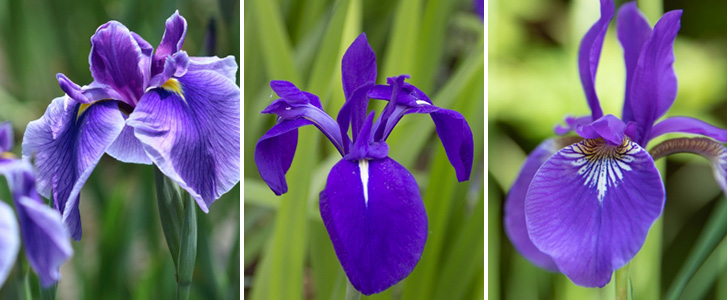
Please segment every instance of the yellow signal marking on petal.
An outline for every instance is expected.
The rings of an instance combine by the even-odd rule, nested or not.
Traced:
[[[92,103],[89,104],[85,103],[81,103],[79,108],[78,111],[76,120],[77,119],[78,119],[82,113],[86,111],[92,104]]]
[[[5,159],[15,159],[16,157],[13,153],[9,152],[4,152],[0,153],[0,158]]]
[[[170,79],[165,82],[165,83],[161,85],[161,89],[162,88],[168,91],[173,92],[177,94],[185,101],[183,92],[182,87],[178,80],[174,78],[170,78]]]

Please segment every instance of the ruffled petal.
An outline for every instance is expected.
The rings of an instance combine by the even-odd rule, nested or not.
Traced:
[[[697,134],[713,138],[723,143],[727,143],[727,129],[718,128],[700,120],[688,117],[670,117],[654,125],[651,131],[650,140],[658,136],[668,133],[677,132]]]
[[[638,59],[641,53],[642,47],[651,34],[651,28],[649,23],[637,7],[635,2],[628,2],[619,9],[617,20],[617,32],[618,38],[624,50],[624,57],[626,69],[626,77],[625,96],[622,119],[626,122],[633,121],[633,114],[631,110],[631,83],[637,64]]]
[[[1,200],[0,201],[0,287],[3,285],[8,275],[14,266],[20,246],[20,240],[18,230],[18,225],[15,216],[11,207]]]
[[[588,104],[592,112],[592,119],[599,119],[603,114],[595,88],[595,77],[599,62],[603,43],[609,23],[614,14],[615,8],[612,0],[600,0],[601,14],[600,18],[589,30],[585,35],[579,47],[578,64],[580,77]]]
[[[180,15],[178,9],[174,14],[167,19],[165,25],[165,31],[161,41],[153,56],[152,69],[151,71],[153,75],[159,74],[164,68],[166,57],[172,55],[180,50],[185,40],[187,29],[187,24],[185,19]]]
[[[164,65],[162,71],[152,77],[147,88],[148,89],[159,87],[166,83],[170,78],[175,77],[180,77],[186,74],[190,60],[186,52],[184,51],[180,51],[166,57]]]
[[[236,77],[238,66],[234,56],[231,55],[224,58],[220,58],[216,56],[208,57],[191,57],[189,62],[188,71],[193,71],[208,70],[217,72],[221,75],[233,82],[237,82]]]
[[[38,169],[37,185],[38,193],[49,199],[52,192],[55,208],[62,213],[63,220],[75,241],[81,238],[81,227],[78,206],[79,195],[81,188],[104,153],[120,133],[124,125],[124,120],[116,101],[102,101],[94,103],[83,110],[82,105],[67,97],[60,97],[53,100],[41,118],[28,124],[23,140],[23,155],[26,159],[35,156],[35,163]]]
[[[143,93],[147,69],[142,69],[144,54],[137,41],[123,24],[115,21],[111,21],[98,28],[96,32],[91,39],[91,51],[89,58],[90,70],[95,81],[113,88],[121,95],[121,100],[134,107]]]
[[[341,161],[335,165],[329,174],[326,187],[320,194],[320,212],[338,258],[347,276],[354,287],[365,295],[369,295],[383,291],[405,278],[415,267],[421,256],[427,236],[427,216],[414,178],[406,169],[390,158],[379,160]]]
[[[589,124],[577,125],[575,129],[576,133],[582,137],[588,139],[592,139],[603,138],[608,143],[612,145],[619,145],[623,141],[626,128],[626,124],[615,116],[609,114],[604,116],[597,120]]]
[[[540,267],[554,272],[558,271],[556,264],[549,256],[543,253],[534,246],[529,237],[526,225],[525,216],[525,197],[529,186],[535,174],[542,164],[556,152],[566,146],[579,140],[577,137],[565,137],[563,138],[553,138],[545,140],[532,151],[529,155],[520,171],[507,196],[504,209],[504,225],[505,231],[513,245],[518,252],[534,264]]]
[[[554,132],[558,135],[564,135],[574,130],[577,126],[587,124],[593,122],[593,118],[590,115],[586,116],[577,117],[569,116],[565,117],[565,126],[558,124],[554,128]]]
[[[670,11],[663,15],[654,27],[652,34],[643,46],[637,65],[634,71],[630,98],[634,121],[638,124],[636,142],[643,146],[647,144],[651,128],[655,121],[666,113],[673,103],[677,94],[677,78],[673,66],[674,59],[673,44],[680,27],[680,18],[683,11]]]
[[[536,173],[525,198],[525,217],[530,238],[536,247],[554,260],[560,270],[578,285],[589,287],[602,287],[610,281],[612,273],[632,259],[644,243],[648,230],[661,213],[665,202],[664,185],[650,155],[636,143],[629,140],[618,146],[610,145],[600,140],[585,140],[562,149],[545,162]]]
[[[60,277],[59,267],[73,254],[69,236],[64,226],[59,212],[48,206],[41,200],[35,189],[35,178],[32,167],[28,161],[19,162],[16,168],[7,178],[14,197],[26,256],[32,268],[38,276],[43,287],[47,287],[58,281]]]
[[[135,135],[141,142],[145,151],[164,174],[176,182],[193,196],[203,211],[208,213],[208,206],[239,182],[240,161],[239,157],[240,119],[240,100],[239,87],[218,73],[210,71],[188,72],[182,77],[178,78],[178,85],[173,89],[157,88],[146,93],[127,121],[127,125],[135,128]]]
[[[255,150],[254,159],[261,177],[276,195],[281,195],[287,192],[287,184],[285,179],[285,175],[291,166],[297,145],[298,133],[297,128],[307,125],[313,125],[313,122],[306,119],[294,119],[292,120],[284,120],[275,125],[258,140]]]

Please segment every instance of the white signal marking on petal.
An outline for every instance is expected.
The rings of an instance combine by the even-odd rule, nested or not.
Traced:
[[[423,100],[416,100],[416,104],[421,105],[429,105],[431,104]]]
[[[365,202],[365,206],[368,207],[368,186],[369,174],[368,170],[369,168],[369,164],[368,160],[364,159],[360,159],[359,162],[360,175],[363,188],[364,198]]]
[[[598,199],[601,204],[609,187],[614,187],[623,181],[624,173],[632,170],[630,164],[634,159],[633,155],[640,151],[633,142],[625,138],[620,146],[607,145],[602,139],[588,139],[581,142],[568,146],[562,156],[572,159],[571,165],[575,167],[580,167],[577,173],[584,178],[584,185],[598,190]]]

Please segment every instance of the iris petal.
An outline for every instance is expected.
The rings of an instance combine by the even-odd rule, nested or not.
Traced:
[[[12,150],[14,141],[14,137],[11,124],[9,122],[5,122],[0,125],[0,155],[4,152],[8,152]]]
[[[535,246],[554,260],[560,270],[578,285],[589,287],[601,287],[610,281],[612,272],[627,263],[640,249],[652,224],[661,214],[665,199],[664,185],[650,155],[636,143],[626,139],[620,146],[610,145],[599,139],[583,141],[564,148],[547,160],[536,172],[525,199],[525,217],[530,238]]]
[[[631,2],[623,4],[619,10],[617,22],[617,32],[618,38],[624,50],[624,57],[626,69],[626,79],[625,96],[622,119],[626,122],[633,121],[633,113],[631,110],[631,93],[632,80],[642,48],[645,43],[651,34],[651,27],[646,19],[636,6],[636,2]]]
[[[329,174],[326,187],[320,194],[320,212],[338,258],[347,276],[355,288],[366,295],[381,292],[405,278],[415,267],[421,256],[427,236],[427,217],[414,177],[403,167],[390,158],[385,158],[381,160],[355,161],[342,160],[334,166]]]
[[[669,117],[654,125],[654,126],[651,130],[651,134],[649,140],[666,133],[677,132],[696,134],[710,137],[724,143],[727,142],[727,129],[718,128],[700,120],[688,117]]]
[[[153,56],[151,75],[159,74],[164,68],[166,57],[172,55],[180,50],[185,40],[187,29],[187,24],[185,19],[180,15],[178,11],[174,11],[176,12],[166,20],[164,33],[162,39]]]
[[[135,135],[133,127],[126,125],[116,139],[105,152],[110,156],[122,162],[129,163],[144,164],[148,165],[152,164],[152,161],[144,150],[142,143]]]
[[[92,48],[89,57],[89,62],[92,75],[95,81],[109,86],[116,90],[121,96],[121,100],[127,103],[133,107],[142,95],[146,76],[143,72],[148,72],[142,68],[144,55],[140,46],[129,30],[122,24],[114,20],[99,27],[91,39]]]
[[[285,179],[285,175],[289,169],[293,160],[297,144],[298,134],[297,128],[307,125],[313,125],[313,122],[306,119],[295,119],[293,120],[283,120],[274,126],[260,138],[256,145],[255,152],[255,163],[262,178],[276,195],[281,195],[287,192],[287,184]]]
[[[600,0],[601,15],[598,21],[591,27],[582,40],[579,48],[578,63],[580,77],[585,93],[588,104],[592,112],[592,119],[599,119],[603,114],[595,88],[595,77],[599,62],[602,47],[606,32],[610,21],[613,16],[615,8],[612,0]]]
[[[654,27],[652,34],[643,46],[637,65],[634,71],[630,98],[634,121],[638,124],[636,142],[645,147],[648,142],[651,128],[655,121],[666,113],[673,103],[677,94],[677,78],[673,66],[674,59],[673,44],[680,26],[681,11],[671,11],[664,14]]]
[[[188,73],[178,79],[183,95],[160,88],[151,90],[144,95],[126,123],[135,129],[135,135],[142,143],[145,151],[164,174],[176,182],[193,196],[203,211],[208,212],[209,205],[239,182],[240,154],[239,142],[240,130],[239,117],[240,101],[239,88],[225,77],[214,71],[197,71]]]
[[[233,82],[237,82],[236,77],[238,66],[234,56],[229,56],[222,58],[215,56],[210,57],[190,57],[188,71],[195,71],[206,70],[218,72],[221,75]]]
[[[120,133],[124,125],[124,119],[115,101],[105,101],[97,102],[87,108],[82,114],[78,114],[81,104],[66,97],[60,97],[53,100],[41,118],[28,124],[23,140],[23,157],[28,158],[34,156],[38,170],[37,185],[38,192],[46,198],[50,198],[52,189],[55,208],[62,213],[63,219],[72,237],[78,241],[81,237],[81,226],[78,211],[78,201],[81,188],[104,153]]]
[[[2,286],[15,263],[20,245],[20,240],[18,230],[18,225],[11,207],[4,202],[0,200],[0,286]]]
[[[376,56],[369,44],[365,33],[361,33],[349,47],[342,58],[342,63],[341,67],[342,73],[343,90],[346,99],[349,100],[356,89],[365,84],[370,83],[375,83],[377,74]],[[361,119],[363,122],[363,115]]]
[[[530,153],[511,188],[507,196],[504,209],[504,219],[505,231],[513,245],[518,251],[522,255],[536,265],[551,271],[558,271],[556,264],[549,256],[543,253],[534,246],[528,234],[525,218],[525,199],[528,188],[537,171],[545,161],[562,148],[581,139],[577,137],[566,137],[564,138],[553,138],[546,140],[539,145]]]

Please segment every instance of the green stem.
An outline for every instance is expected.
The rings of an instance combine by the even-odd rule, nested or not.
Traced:
[[[57,284],[58,283],[56,283],[51,286],[47,288],[43,288],[41,285],[39,289],[40,291],[40,296],[41,300],[52,300],[56,298]]]
[[[630,263],[615,271],[615,291],[616,289],[615,298],[618,300],[624,300],[631,299],[631,293],[630,280],[629,275]]]
[[[197,251],[197,226],[195,200],[185,192],[184,197],[185,202],[184,209],[184,223],[181,235],[177,276],[178,287],[177,288],[177,299],[189,299],[190,290],[194,269]]]
[[[353,287],[349,280],[346,280],[347,284],[346,293],[346,300],[359,300],[361,296],[361,293]]]

